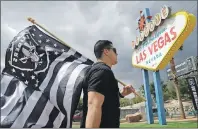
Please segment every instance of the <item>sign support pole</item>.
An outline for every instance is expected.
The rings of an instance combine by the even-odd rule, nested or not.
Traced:
[[[153,124],[154,122],[153,114],[152,107],[152,100],[150,91],[149,80],[148,70],[142,69],[143,78],[144,84],[144,89],[147,102],[146,100],[146,106],[147,120],[148,124]]]
[[[161,83],[160,75],[159,71],[155,71],[157,72],[153,72],[154,83],[156,96],[157,108],[158,112],[158,116],[159,124],[161,125],[165,125],[167,124],[166,121],[165,109],[164,106],[163,95]]]

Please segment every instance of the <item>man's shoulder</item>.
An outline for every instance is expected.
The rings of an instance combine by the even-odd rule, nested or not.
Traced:
[[[97,62],[99,63],[95,63],[90,69],[87,75],[87,78],[91,78],[89,77],[94,78],[100,78],[102,76],[113,76],[113,73],[110,67],[103,63]]]
[[[101,62],[98,62],[94,64],[90,70],[90,72],[95,72],[108,73],[112,73],[112,72],[111,68],[107,65]]]

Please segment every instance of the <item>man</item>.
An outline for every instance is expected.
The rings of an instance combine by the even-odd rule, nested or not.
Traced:
[[[100,40],[95,44],[94,49],[94,53],[98,61],[92,66],[87,75],[85,81],[87,88],[84,92],[83,105],[83,117],[81,123],[81,127],[84,128],[119,128],[120,124],[120,112],[119,105],[120,107],[119,97],[123,97],[129,94],[134,91],[134,90],[131,85],[127,86],[124,87],[121,93],[119,91],[118,83],[114,76],[113,71],[112,73],[111,67],[116,64],[117,64],[117,55],[116,50],[113,46],[112,42],[111,42],[107,40]]]

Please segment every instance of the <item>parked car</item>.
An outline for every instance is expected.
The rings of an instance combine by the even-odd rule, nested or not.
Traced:
[[[73,116],[73,122],[79,122],[82,118],[82,111],[77,113]]]

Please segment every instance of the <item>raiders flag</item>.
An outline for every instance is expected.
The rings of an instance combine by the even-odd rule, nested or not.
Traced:
[[[1,128],[13,128],[17,127],[24,128],[72,128],[72,118],[77,107],[80,97],[83,85],[83,78],[93,63],[93,62],[82,55],[78,52],[67,46],[62,44],[57,40],[49,36],[34,25],[32,25],[21,31],[10,43],[6,52],[5,67],[2,72],[1,79]]]

